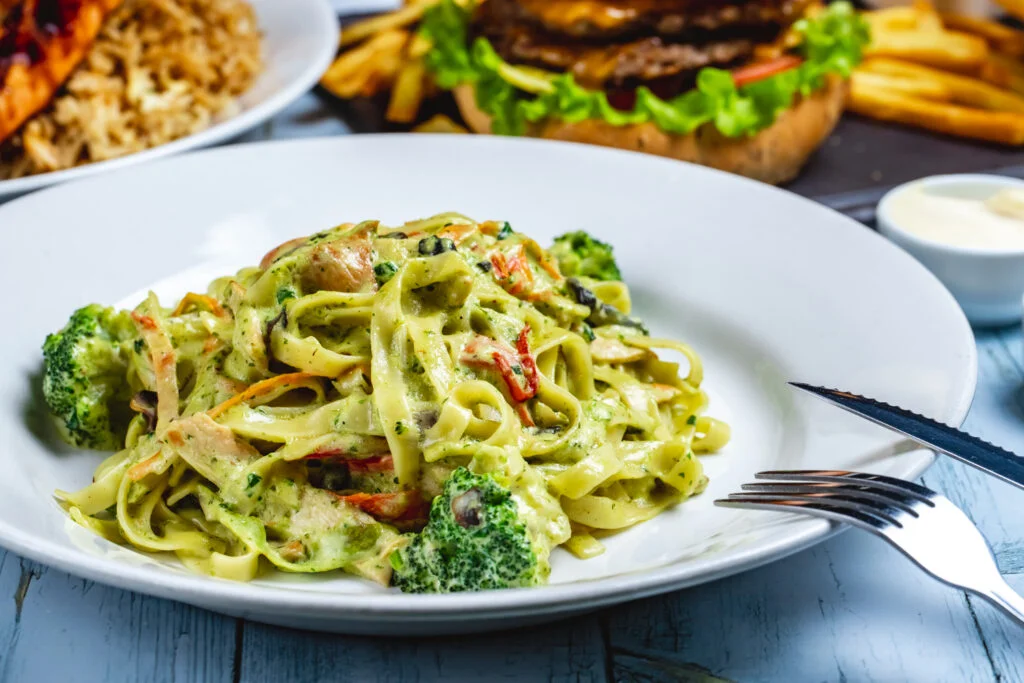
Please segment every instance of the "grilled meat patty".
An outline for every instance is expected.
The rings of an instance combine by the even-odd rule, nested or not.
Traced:
[[[715,32],[725,29],[739,29],[769,25],[785,27],[800,17],[810,0],[488,0],[484,5],[495,5],[488,10],[500,21],[525,22],[552,33],[572,38],[593,40],[612,39],[633,35],[652,34],[668,38],[694,32]]]
[[[641,38],[626,43],[598,45],[575,42],[566,42],[541,34],[520,25],[488,36],[498,53],[508,61],[571,73],[579,84],[593,88],[601,88],[607,85],[619,85],[632,81],[649,81],[696,71],[707,66],[727,66],[750,57],[755,44],[752,40],[742,38],[728,39],[700,45],[669,43],[656,36]]]
[[[486,37],[505,60],[572,74],[579,83],[590,88],[627,89],[646,84],[670,82],[673,87],[690,88],[699,69],[710,66],[727,68],[751,59],[756,44],[772,42],[805,9],[806,0],[489,0],[480,5],[473,25],[477,34]]]

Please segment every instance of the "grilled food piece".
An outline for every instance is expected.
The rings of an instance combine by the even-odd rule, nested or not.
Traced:
[[[550,70],[570,72],[583,86],[598,89],[670,84],[683,91],[692,87],[697,71],[707,66],[726,68],[751,60],[755,45],[774,41],[802,12],[807,0],[636,0],[489,0],[479,6],[474,23],[476,33],[487,38],[502,58],[511,63],[526,64]]]
[[[48,104],[59,88],[88,52],[108,15],[120,4],[121,0],[24,0],[14,3],[7,0],[0,0],[0,13],[3,17],[0,27],[0,142],[10,136],[26,121]]]
[[[520,26],[503,26],[499,35],[488,35],[498,54],[508,61],[532,65],[551,70],[570,72],[581,85],[594,88],[601,88],[607,85],[615,86],[635,80],[646,82],[696,71],[707,66],[725,67],[750,58],[756,42],[745,38],[737,38],[701,44],[673,43],[656,36],[641,38],[629,42],[597,45],[577,42],[568,42],[540,34]]]
[[[808,0],[494,0],[509,19],[529,21],[546,30],[570,37],[597,40],[621,37],[628,34],[652,32],[665,37],[698,31],[715,31],[760,26],[767,24],[788,25],[800,17],[808,4]]]

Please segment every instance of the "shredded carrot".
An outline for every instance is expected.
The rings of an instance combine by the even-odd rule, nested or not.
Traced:
[[[217,300],[209,296],[192,292],[188,292],[181,300],[173,312],[172,317],[180,316],[188,310],[191,306],[204,307],[216,316],[221,317],[225,316],[225,310]]]
[[[458,245],[478,230],[477,224],[453,224],[442,229],[437,235],[440,238],[451,238],[455,244]]]
[[[220,340],[215,337],[210,336],[204,343],[203,346],[203,353],[208,354],[219,348],[221,344]]]
[[[282,386],[294,383],[298,386],[309,386],[311,380],[319,382],[317,376],[303,372],[297,372],[278,375],[252,384],[243,391],[226,400],[208,411],[207,415],[214,419],[231,408],[242,403],[258,397],[263,396]]]
[[[482,234],[490,236],[496,236],[500,231],[502,226],[495,221],[489,221],[485,221],[479,224],[479,228]]]
[[[128,478],[132,481],[138,481],[157,470],[157,466],[161,461],[161,452],[157,452],[154,456],[138,463],[130,468],[127,472]]]
[[[280,552],[281,556],[286,560],[290,562],[296,562],[302,559],[305,555],[305,549],[301,541],[297,540],[293,540],[281,547]]]
[[[491,256],[491,261],[494,273],[500,281],[508,277],[509,273],[506,255],[502,252],[497,252]]]
[[[530,238],[525,238],[524,241],[529,251],[533,253],[542,268],[557,281],[561,281],[563,277],[554,259],[534,240]]]
[[[148,330],[153,330],[157,329],[157,325],[155,321],[152,317],[140,314],[133,311],[131,314],[132,319],[140,326]]]

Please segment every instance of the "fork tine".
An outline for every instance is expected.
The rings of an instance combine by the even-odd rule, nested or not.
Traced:
[[[809,504],[814,504],[823,508],[834,508],[844,511],[853,511],[866,515],[871,515],[893,526],[902,527],[902,522],[898,521],[903,510],[894,508],[886,503],[879,504],[868,500],[859,500],[825,494],[811,494],[795,495],[764,493],[740,493],[730,495],[726,500],[739,499],[752,499],[776,501],[794,501],[796,505]]]
[[[870,502],[888,509],[895,508],[895,513],[904,512],[917,518],[918,514],[912,506],[914,499],[910,499],[898,492],[862,486],[854,482],[845,483],[817,482],[803,484],[770,481],[744,484],[741,487],[744,492],[780,495],[785,494],[792,496],[811,496],[835,499]]]
[[[778,471],[763,471],[755,474],[755,478],[769,480],[782,480],[805,483],[820,482],[852,484],[898,492],[934,507],[932,500],[933,492],[929,489],[911,482],[883,475],[837,470],[780,470]]]
[[[730,498],[713,501],[716,506],[749,509],[775,511],[791,511],[820,517],[835,521],[849,523],[871,531],[879,531],[891,526],[900,526],[896,520],[864,511],[861,506],[840,501],[821,502],[814,500],[777,496],[733,494]]]

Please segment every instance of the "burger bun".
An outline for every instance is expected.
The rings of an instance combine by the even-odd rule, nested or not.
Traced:
[[[725,137],[711,124],[705,124],[688,135],[665,133],[652,122],[622,126],[595,119],[574,123],[550,120],[527,124],[527,136],[600,145],[648,153],[703,165],[773,184],[785,183],[795,177],[811,155],[832,132],[842,113],[847,92],[847,83],[837,76],[831,76],[824,86],[809,96],[799,99],[770,126],[753,135],[734,138]],[[466,124],[474,133],[491,133],[491,118],[477,106],[472,84],[463,84],[454,89],[454,97]]]

